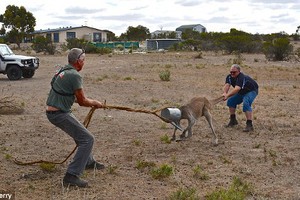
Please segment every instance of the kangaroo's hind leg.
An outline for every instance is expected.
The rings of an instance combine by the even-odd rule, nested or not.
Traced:
[[[213,135],[212,141],[213,145],[216,145],[214,146],[218,145],[218,139],[214,129],[214,127],[212,123],[212,116],[208,109],[206,108],[204,108],[203,113],[203,114],[208,122],[210,127],[212,131],[212,137]]]

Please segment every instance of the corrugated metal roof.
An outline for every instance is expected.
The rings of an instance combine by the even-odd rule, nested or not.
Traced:
[[[182,31],[186,29],[193,29],[194,27],[201,26],[202,28],[206,28],[202,25],[200,24],[194,24],[190,25],[183,25],[177,28],[176,27],[176,31]]]
[[[35,34],[42,33],[57,32],[67,31],[69,30],[81,28],[88,28],[100,31],[104,31],[102,30],[91,27],[85,26],[81,26],[75,27],[69,26],[71,27],[61,27],[53,29],[36,30],[32,33]]]
[[[185,28],[185,29],[189,28],[193,28],[200,25],[200,26],[205,27],[200,24],[193,24],[191,25],[183,25],[177,28]]]

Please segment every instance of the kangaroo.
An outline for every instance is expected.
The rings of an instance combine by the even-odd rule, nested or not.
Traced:
[[[211,100],[206,99],[208,98],[202,97],[195,97],[190,100],[190,102],[180,107],[179,109],[181,112],[181,118],[177,121],[175,121],[175,124],[180,127],[180,122],[183,118],[188,120],[188,124],[187,128],[182,131],[184,132],[180,135],[180,139],[188,138],[192,136],[192,128],[198,118],[202,116],[205,116],[206,120],[207,120],[212,131],[212,142],[214,146],[218,145],[218,138],[215,132],[212,122],[212,117],[210,111],[212,108],[212,106],[218,103],[223,100],[223,96],[218,98]],[[175,126],[174,132],[173,135],[172,140],[176,140],[176,134],[175,134],[178,128]],[[188,134],[186,137],[186,132],[188,132]]]

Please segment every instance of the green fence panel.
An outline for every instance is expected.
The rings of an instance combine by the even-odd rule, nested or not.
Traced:
[[[115,48],[119,45],[121,45],[126,48],[130,48],[134,47],[139,48],[139,42],[106,42],[108,43],[100,42],[93,42],[94,45],[99,48]]]

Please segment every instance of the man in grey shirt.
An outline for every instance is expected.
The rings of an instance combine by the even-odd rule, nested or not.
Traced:
[[[51,82],[51,89],[46,104],[47,104],[46,113],[48,120],[53,124],[61,129],[73,138],[78,147],[75,155],[72,161],[68,166],[67,171],[63,179],[63,184],[66,186],[88,187],[88,182],[79,178],[85,169],[104,169],[104,165],[95,161],[92,155],[92,150],[94,141],[94,137],[75,117],[71,112],[72,105],[76,102],[81,106],[89,107],[102,108],[103,106],[101,102],[86,97],[83,90],[82,79],[81,75],[78,73],[83,69],[85,58],[85,54],[82,49],[72,48],[68,54],[68,64],[63,67],[58,71],[56,73]]]

